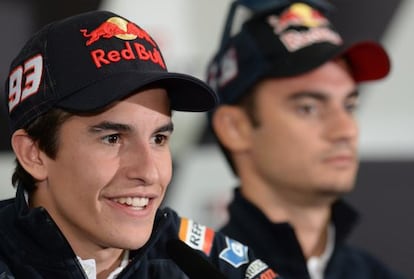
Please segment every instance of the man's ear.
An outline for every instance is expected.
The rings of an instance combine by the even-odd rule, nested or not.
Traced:
[[[13,133],[11,140],[12,147],[17,159],[21,165],[28,173],[32,175],[35,180],[40,181],[47,179],[47,169],[42,158],[42,153],[38,147],[38,146],[28,134],[25,130],[19,129]]]
[[[217,137],[222,144],[228,149],[234,151],[243,151],[250,147],[250,141],[251,131],[252,127],[250,121],[244,111],[240,108],[236,106],[222,105],[216,109],[212,117],[212,127]]]

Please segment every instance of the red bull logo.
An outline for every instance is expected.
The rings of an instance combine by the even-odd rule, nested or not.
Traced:
[[[119,62],[138,59],[142,61],[148,61],[160,65],[164,70],[166,67],[161,54],[156,44],[146,31],[140,28],[133,23],[119,17],[111,17],[96,28],[90,31],[86,29],[81,29],[80,31],[84,37],[88,39],[85,46],[89,46],[103,38],[108,39],[115,37],[122,40],[126,41],[122,49],[95,49],[90,52],[93,61],[96,67],[100,68],[106,65]],[[138,38],[144,40],[152,45],[152,49],[137,41],[129,42]]]
[[[125,47],[120,50],[114,50],[106,51],[102,49],[98,49],[91,51],[92,59],[97,68],[101,68],[102,66],[107,65],[121,61],[133,60],[138,59],[142,61],[152,61],[150,62],[160,65],[163,69],[167,69],[161,55],[160,51],[155,48],[153,50],[149,50],[143,45],[139,43],[135,42],[132,44],[128,42],[125,42]]]
[[[294,3],[279,16],[273,15],[268,17],[267,21],[288,51],[293,52],[318,42],[328,42],[332,44],[338,45],[342,44],[342,39],[339,34],[329,27],[329,21],[323,14],[304,3]],[[291,27],[308,27],[304,30],[300,30],[288,29]]]
[[[88,40],[85,45],[89,46],[97,41],[102,38],[109,39],[115,37],[124,40],[133,40],[137,38],[144,39],[155,47],[156,47],[156,44],[148,34],[148,33],[133,23],[119,17],[112,17],[93,30],[89,31],[89,33],[87,29],[82,29],[80,30],[84,37],[89,39]]]
[[[318,11],[314,9],[306,4],[302,3],[295,3],[286,10],[277,18],[277,22],[274,23],[276,27],[276,33],[281,33],[282,32],[291,26],[304,26],[310,28],[321,26],[325,26],[329,24],[329,21]]]

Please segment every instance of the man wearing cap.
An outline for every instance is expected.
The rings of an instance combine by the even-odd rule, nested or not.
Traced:
[[[360,82],[377,80],[385,77],[389,72],[390,64],[387,54],[381,46],[373,42],[361,42],[348,47],[324,14],[326,7],[314,1],[279,1],[284,4],[256,13],[244,22],[239,32],[234,35],[224,34],[222,44],[208,68],[208,82],[217,90],[222,104],[209,115],[214,133],[240,184],[235,190],[233,200],[229,206],[229,219],[221,231],[253,248],[256,253],[286,278],[316,279],[325,278],[399,278],[379,261],[365,252],[347,245],[345,241],[356,221],[356,213],[340,197],[352,190],[358,166],[357,148],[358,130],[354,114],[358,104],[358,86]],[[227,24],[225,33],[232,28]]]
[[[12,63],[6,85],[7,104],[12,131],[11,143],[17,159],[12,181],[16,188],[16,198],[0,201],[0,278],[89,278],[261,278],[278,278],[277,274],[261,261],[244,245],[191,220],[179,217],[172,209],[159,209],[172,174],[169,140],[173,131],[170,110],[191,111],[205,111],[213,108],[217,101],[217,95],[205,83],[191,76],[168,72],[158,46],[144,30],[124,18],[110,12],[96,11],[74,16],[45,26],[29,40]]]

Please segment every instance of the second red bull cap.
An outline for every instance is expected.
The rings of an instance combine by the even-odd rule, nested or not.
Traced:
[[[101,109],[115,101],[122,99],[146,86],[158,86],[166,89],[169,95],[172,109],[182,111],[206,111],[212,109],[218,101],[216,93],[204,82],[192,76],[168,71],[160,50],[153,38],[143,29],[134,23],[114,13],[105,11],[95,11],[77,15],[45,26],[29,40],[12,63],[6,85],[7,102],[13,131],[23,127],[40,115],[55,107],[74,112],[91,112]]]
[[[224,41],[222,45],[208,67],[208,83],[219,93],[221,103],[234,104],[259,81],[266,78],[290,77],[302,74],[315,69],[330,60],[342,57],[346,59],[350,66],[351,71],[356,82],[376,80],[384,77],[390,72],[390,60],[382,46],[375,42],[369,41],[363,41],[350,45],[344,42],[340,35],[335,29],[322,10],[311,5],[311,1],[297,1],[284,6],[271,9],[258,13],[244,23],[240,32]]]

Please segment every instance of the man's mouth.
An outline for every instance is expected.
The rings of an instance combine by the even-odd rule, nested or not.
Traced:
[[[145,209],[149,202],[149,198],[145,197],[120,197],[122,198],[117,198],[111,199],[115,202],[131,208],[135,210],[140,210]]]

